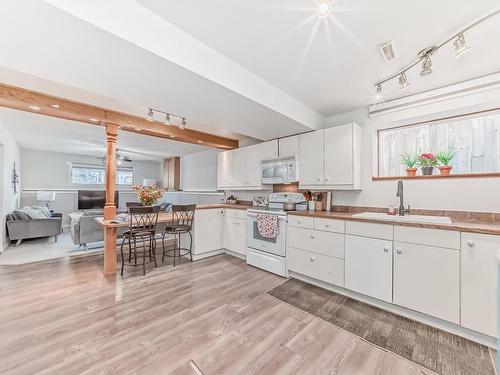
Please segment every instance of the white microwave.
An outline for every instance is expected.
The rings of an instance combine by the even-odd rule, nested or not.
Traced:
[[[284,158],[268,160],[262,161],[261,166],[261,182],[264,184],[280,184],[296,182],[299,180],[298,175],[297,166],[297,162],[295,157],[287,157],[289,158]]]

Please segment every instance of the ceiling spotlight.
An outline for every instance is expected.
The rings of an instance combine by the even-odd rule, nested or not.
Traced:
[[[382,88],[381,84],[378,84],[376,87],[375,101],[380,101],[382,98]]]
[[[90,118],[88,119],[92,122],[96,122],[95,123],[99,121],[98,119],[94,118]]]
[[[409,86],[409,83],[406,75],[404,71],[399,77],[399,81],[400,89],[403,89]]]
[[[170,119],[171,121],[170,116],[168,113],[167,113],[166,112],[164,124],[166,125],[170,125]]]
[[[432,62],[429,54],[425,56],[422,62],[422,69],[420,75],[423,76],[431,75],[433,73],[432,66]]]
[[[154,121],[153,117],[154,115],[153,110],[150,108],[148,112],[147,120],[150,121]]]
[[[316,13],[317,17],[321,18],[325,18],[329,16],[332,10],[332,4],[331,0],[316,0]]]
[[[39,107],[34,105],[30,105],[27,107],[33,110],[37,111],[41,110],[41,107]]]
[[[454,45],[455,52],[455,56],[458,58],[459,57],[464,53],[471,50],[471,48],[466,45],[465,39],[463,33],[459,33],[453,43]]]
[[[181,129],[185,129],[187,125],[186,120],[185,118],[182,118],[182,120],[179,126]]]
[[[52,104],[49,106],[55,109],[59,109],[60,107],[60,105],[58,104]]]

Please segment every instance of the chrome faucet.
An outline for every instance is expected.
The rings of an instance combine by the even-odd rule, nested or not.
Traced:
[[[399,216],[404,216],[407,212],[409,215],[410,211],[410,206],[409,204],[407,209],[405,209],[404,204],[404,198],[403,181],[400,179],[399,181],[398,179],[397,195],[400,199],[399,212]]]

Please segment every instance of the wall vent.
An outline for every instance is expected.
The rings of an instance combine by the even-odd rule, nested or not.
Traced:
[[[385,62],[389,62],[395,59],[397,59],[398,56],[396,48],[394,41],[391,40],[380,44],[378,46],[380,52],[382,57]]]

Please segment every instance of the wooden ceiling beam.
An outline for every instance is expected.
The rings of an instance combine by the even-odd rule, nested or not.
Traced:
[[[238,147],[238,141],[224,137],[189,129],[182,129],[174,125],[166,125],[158,121],[149,121],[141,117],[69,100],[9,85],[0,84],[0,106],[17,110],[96,125],[103,125],[107,123],[114,123],[120,126],[120,129],[131,132],[188,143],[223,149],[232,149]]]

